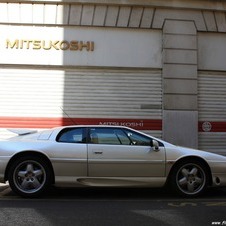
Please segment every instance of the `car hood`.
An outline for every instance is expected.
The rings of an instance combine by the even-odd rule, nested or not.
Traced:
[[[193,156],[200,157],[208,161],[218,161],[222,162],[222,161],[226,162],[226,157],[215,153],[199,150],[191,148],[183,147],[179,146],[169,145],[168,148],[166,146],[166,154],[169,160],[170,159],[175,159],[182,158],[188,156]]]

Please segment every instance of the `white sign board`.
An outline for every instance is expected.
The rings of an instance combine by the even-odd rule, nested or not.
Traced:
[[[161,68],[161,54],[162,42],[161,31],[154,30],[130,29],[97,28],[71,27],[52,27],[30,26],[18,26],[0,25],[0,64],[44,65],[75,66],[97,66],[120,67],[144,67]]]

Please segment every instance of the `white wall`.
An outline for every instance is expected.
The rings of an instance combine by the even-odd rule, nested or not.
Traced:
[[[0,52],[1,50],[0,61],[1,64],[19,64],[42,65],[56,65],[91,66],[127,67],[142,67],[161,68],[161,46],[162,44],[161,31],[153,30],[120,29],[75,27],[71,28],[27,26],[14,26],[0,25]],[[38,49],[37,42],[45,41],[46,43],[58,41],[57,48],[61,41],[71,42],[72,40],[87,42],[94,42],[94,51],[87,51],[85,47],[84,49],[75,51],[69,50],[56,50],[56,48],[51,48],[49,51],[42,48]],[[29,46],[26,41],[23,45],[19,44],[19,46],[13,45],[16,40],[30,40]],[[10,44],[7,49],[6,40],[10,40]],[[33,43],[35,39],[36,44]]]

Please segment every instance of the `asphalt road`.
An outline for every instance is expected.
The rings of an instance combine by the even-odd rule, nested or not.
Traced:
[[[119,189],[87,188],[65,189],[53,189],[43,197],[38,199],[24,199],[14,194],[8,186],[0,186],[0,226],[7,226],[61,226],[120,226],[144,226],[175,225],[191,226],[226,225],[226,189],[214,189],[208,190],[205,194],[198,198],[192,199],[186,199],[175,196],[162,189]]]

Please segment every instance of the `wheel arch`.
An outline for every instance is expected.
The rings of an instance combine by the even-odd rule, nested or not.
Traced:
[[[167,185],[169,180],[170,179],[172,174],[177,166],[183,163],[195,161],[197,161],[202,164],[206,168],[207,172],[208,180],[208,185],[212,185],[213,181],[212,180],[212,175],[210,167],[205,159],[202,158],[198,156],[186,156],[184,157],[183,157],[179,159],[175,162],[171,168],[167,178],[167,183],[166,181]]]
[[[20,152],[14,155],[9,161],[6,168],[4,176],[5,181],[9,180],[8,179],[8,175],[10,167],[15,160],[21,157],[28,156],[34,156],[39,157],[45,160],[47,163],[51,171],[52,178],[51,179],[51,183],[54,184],[55,182],[55,177],[53,167],[51,162],[49,158],[44,154],[37,151],[31,150],[26,151]]]

